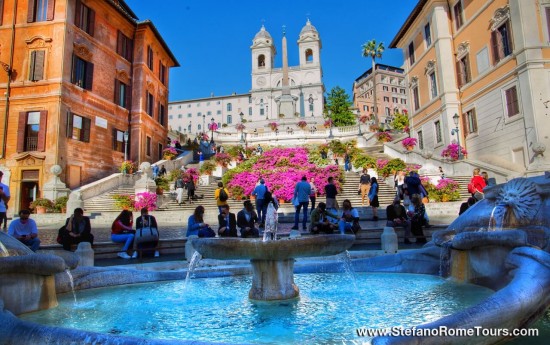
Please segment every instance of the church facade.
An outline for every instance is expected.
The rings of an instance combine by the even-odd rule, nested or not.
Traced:
[[[208,131],[209,124],[216,123],[220,129],[225,127],[228,131],[242,121],[254,124],[246,127],[260,127],[282,118],[296,117],[301,118],[321,117],[323,112],[325,87],[322,81],[322,72],[320,56],[322,45],[318,31],[309,20],[302,29],[297,42],[300,56],[298,66],[287,66],[286,50],[283,46],[282,67],[275,67],[275,59],[277,51],[273,38],[263,25],[255,36],[251,48],[251,90],[247,93],[169,102],[168,114],[169,124],[172,129],[191,136]],[[288,80],[288,88],[292,101],[281,107],[284,80]],[[282,44],[286,44],[285,37]]]

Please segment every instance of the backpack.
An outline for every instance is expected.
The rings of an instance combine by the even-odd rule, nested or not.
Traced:
[[[467,189],[470,194],[472,194],[476,193],[477,190],[474,183],[472,182],[471,182],[467,185]]]
[[[224,188],[220,188],[219,194],[218,199],[219,197],[219,201],[224,202],[228,200],[228,195],[225,191]]]

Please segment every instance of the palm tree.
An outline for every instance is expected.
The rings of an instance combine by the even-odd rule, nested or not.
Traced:
[[[372,60],[372,65],[373,87],[373,95],[374,113],[374,117],[375,125],[378,126],[379,121],[377,112],[378,108],[376,93],[376,84],[375,79],[376,75],[375,60],[377,58],[381,58],[385,48],[382,42],[378,43],[373,39],[363,44],[362,49],[362,57],[370,57]]]

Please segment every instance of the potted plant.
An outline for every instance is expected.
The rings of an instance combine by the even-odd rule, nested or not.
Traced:
[[[232,159],[230,155],[226,153],[217,153],[216,155],[215,153],[214,159],[217,164],[225,168],[230,164],[231,160]]]
[[[450,159],[451,161],[455,161],[458,160],[459,156],[459,148],[461,151],[463,156],[467,154],[467,152],[463,147],[459,147],[459,145],[455,143],[451,143],[441,152],[441,156]]]
[[[381,131],[376,134],[378,142],[388,142],[393,140],[393,139],[391,135],[388,131]]]
[[[404,146],[408,151],[412,151],[417,144],[417,140],[416,138],[408,137],[402,141],[403,148]]]
[[[126,173],[131,174],[134,172],[135,168],[135,164],[133,161],[129,160],[124,160],[126,161],[123,161],[119,169],[121,173],[128,174]]]
[[[307,122],[303,120],[302,120],[298,122],[297,125],[299,128],[303,130],[307,125]]]
[[[246,128],[244,124],[242,123],[240,123],[235,126],[235,127],[237,130],[238,131],[242,131]]]
[[[177,150],[173,147],[167,147],[162,151],[163,153],[163,159],[168,160],[172,160],[175,156],[179,155],[178,154]]]
[[[62,196],[55,199],[54,204],[54,208],[57,212],[66,213],[67,209],[68,196]]]
[[[157,204],[156,206],[157,198],[157,194],[155,193],[147,192],[143,192],[136,195],[136,199],[134,203],[134,208],[138,210],[140,210],[143,208],[147,208],[148,211],[152,211],[157,209]]]
[[[200,171],[201,175],[212,175],[215,169],[216,171],[217,166],[216,162],[212,160],[207,160],[209,161],[204,161],[201,167],[200,166]]]
[[[160,176],[155,179],[156,186],[157,186],[156,190],[156,194],[161,195],[163,194],[164,190],[169,190],[169,182],[167,178],[163,176]]]
[[[126,210],[130,210],[134,209],[134,197],[130,195],[124,194],[116,194],[111,197],[114,199],[114,206],[118,209]]]
[[[53,202],[50,200],[46,198],[38,198],[33,201],[30,203],[31,208],[35,209],[37,214],[43,214],[47,212],[47,209],[49,209],[53,208]]]
[[[268,125],[272,131],[276,131],[277,130],[279,125],[277,124],[279,123],[273,122],[269,123]]]
[[[333,123],[332,119],[327,119],[324,123],[324,127],[327,128],[328,128],[332,127]]]

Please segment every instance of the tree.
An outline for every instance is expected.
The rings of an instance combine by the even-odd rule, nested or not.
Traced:
[[[379,123],[378,114],[378,105],[376,95],[376,81],[375,77],[376,77],[375,58],[381,58],[385,48],[382,42],[378,43],[373,39],[363,44],[362,49],[362,57],[370,57],[372,61],[373,90],[373,94],[374,116],[375,124],[377,127]]]
[[[336,127],[350,126],[355,124],[355,116],[351,110],[352,103],[349,99],[349,96],[342,87],[336,86],[331,90],[327,96],[327,102],[325,106],[325,113],[331,118],[333,122]]]

